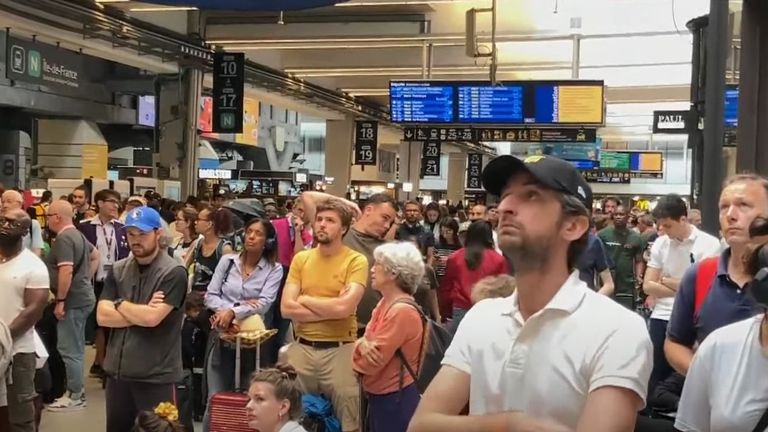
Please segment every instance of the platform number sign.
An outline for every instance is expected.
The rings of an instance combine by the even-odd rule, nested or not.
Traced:
[[[466,188],[471,189],[481,189],[482,187],[481,175],[482,167],[482,161],[483,155],[478,153],[468,153],[467,158],[467,173]]]
[[[377,141],[378,137],[378,122],[370,121],[357,121],[355,131],[355,165],[359,165],[363,166],[370,165],[375,166],[377,162],[378,145]]]
[[[243,133],[243,128],[245,65],[245,55],[241,53],[232,53],[223,52],[214,54],[213,89],[213,132],[220,133]]]
[[[439,177],[441,175],[440,171],[441,141],[427,141],[423,143],[422,150],[422,165],[421,163],[422,171],[422,177],[433,176]]]

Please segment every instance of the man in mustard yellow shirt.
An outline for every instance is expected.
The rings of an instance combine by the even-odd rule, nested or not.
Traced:
[[[331,397],[336,417],[340,419],[343,432],[359,431],[359,387],[352,368],[353,343],[357,338],[356,309],[363,295],[368,277],[368,263],[366,257],[343,244],[343,236],[349,230],[352,220],[352,214],[346,205],[339,200],[330,200],[318,206],[313,227],[317,248],[299,252],[292,261],[281,301],[281,310],[284,317],[293,320],[296,342],[289,347],[287,353],[288,362],[295,368],[304,391],[310,393],[321,393]]]

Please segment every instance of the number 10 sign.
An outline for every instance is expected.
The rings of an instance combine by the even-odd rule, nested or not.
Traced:
[[[360,166],[370,165],[375,166],[377,163],[377,149],[378,123],[373,121],[356,121],[355,144],[355,165],[362,165]]]

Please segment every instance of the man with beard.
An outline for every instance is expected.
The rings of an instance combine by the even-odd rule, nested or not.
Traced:
[[[637,287],[642,287],[645,261],[643,256],[646,246],[639,234],[628,227],[628,214],[626,208],[622,205],[618,205],[612,213],[613,225],[605,228],[597,234],[603,242],[614,265],[613,277],[614,285],[614,300],[633,311],[638,295]]]
[[[72,199],[72,205],[74,212],[74,220],[76,224],[81,222],[86,219],[86,213],[90,206],[88,199],[87,193],[87,189],[85,185],[80,185],[74,189],[71,195]]]
[[[0,407],[6,405],[11,432],[35,432],[35,409],[33,399],[35,395],[34,379],[36,358],[33,326],[40,318],[47,302],[49,283],[48,272],[43,261],[22,245],[22,238],[29,231],[31,220],[25,211],[18,209],[5,212],[0,218],[0,284],[3,294],[0,304],[0,319],[8,325],[13,339],[13,359],[9,374],[11,379],[7,387],[7,400],[0,400]],[[6,395],[5,388],[6,380],[4,376],[0,381],[0,399],[4,399]]]
[[[148,207],[139,207],[126,216],[126,230],[132,256],[117,262],[107,275],[103,292],[97,306],[97,318],[100,325],[111,329],[104,369],[107,375],[106,398],[106,432],[129,432],[132,428],[137,414],[142,411],[151,411],[161,402],[175,402],[175,384],[182,379],[181,334],[184,315],[183,308],[187,287],[187,277],[185,268],[160,248],[162,221],[158,212]]]
[[[433,265],[435,240],[433,232],[421,223],[421,204],[414,199],[405,203],[405,209],[404,213],[405,219],[405,223],[399,226],[396,233],[396,239],[402,241],[408,241],[415,239],[418,246],[428,265]]]
[[[353,343],[357,338],[357,328],[356,310],[363,295],[368,278],[368,263],[366,257],[343,244],[343,236],[350,229],[352,214],[344,203],[339,200],[328,200],[318,206],[314,224],[316,248],[300,252],[293,259],[281,299],[281,309],[283,317],[293,320],[296,342],[290,345],[287,352],[287,360],[297,371],[303,390],[308,393],[321,393],[330,396],[336,416],[341,420],[343,432],[357,431],[359,427],[359,388],[352,366]]]
[[[48,411],[57,412],[68,412],[82,409],[86,406],[84,381],[85,327],[88,317],[93,310],[96,300],[93,289],[92,280],[99,262],[98,252],[73,225],[73,213],[71,205],[66,201],[56,201],[47,208],[47,216],[49,229],[56,234],[56,240],[53,244],[50,254],[46,257],[52,286],[56,294],[56,303],[54,314],[57,320],[57,348],[64,362],[66,369],[68,395],[64,395],[48,406]]]
[[[590,187],[571,163],[549,156],[531,156],[522,161],[512,156],[501,156],[490,162],[482,173],[485,190],[500,197],[499,244],[515,269],[517,289],[510,297],[479,302],[467,313],[443,359],[443,367],[430,384],[411,423],[410,432],[537,431],[618,432],[633,430],[637,412],[644,404],[652,360],[652,348],[643,319],[607,298],[590,290],[573,269],[586,244],[589,221],[586,203],[591,195]],[[469,403],[469,416],[458,415]]]

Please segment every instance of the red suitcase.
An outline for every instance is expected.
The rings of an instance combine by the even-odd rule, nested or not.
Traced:
[[[210,422],[209,427],[209,432],[254,432],[248,426],[246,406],[250,400],[246,393],[239,392],[221,392],[214,395],[210,400],[209,413]],[[235,386],[236,389],[240,389],[241,353],[241,341],[238,336],[236,343]],[[259,368],[260,347],[257,347],[257,361],[256,368]]]

